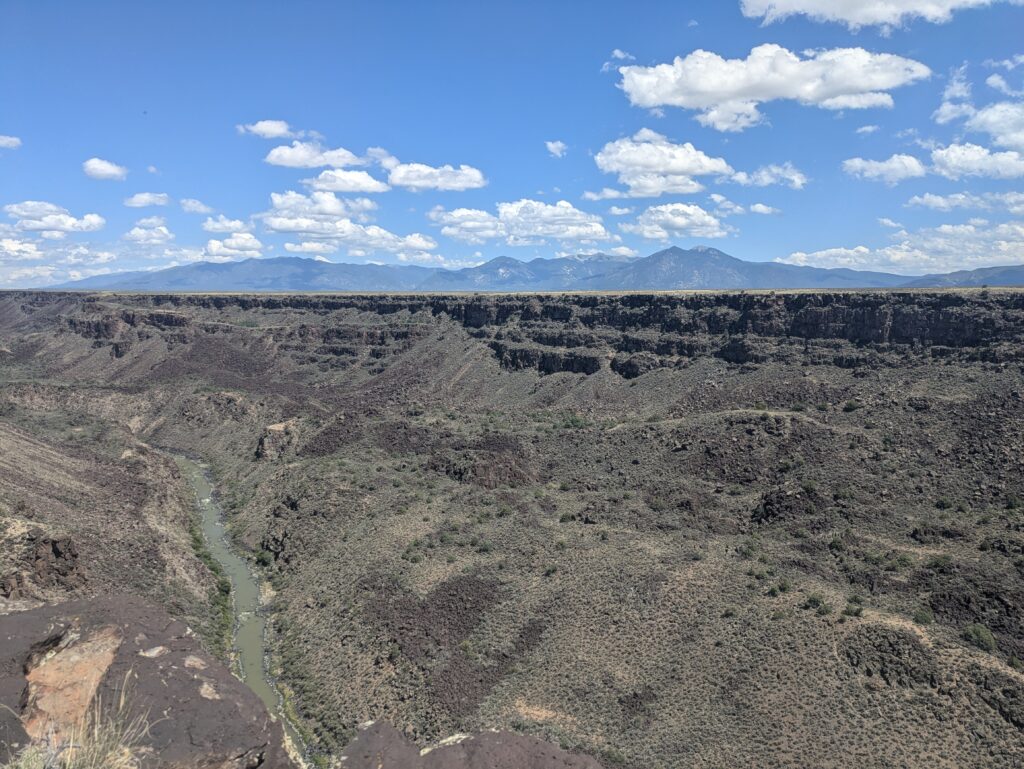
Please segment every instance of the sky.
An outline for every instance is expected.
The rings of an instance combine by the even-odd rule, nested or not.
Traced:
[[[296,256],[334,261],[467,267],[501,255],[521,259],[601,252],[642,257],[668,246],[711,245],[742,259],[920,274],[1024,262],[1024,0],[587,0],[522,0],[500,3],[459,0],[120,1],[4,0],[0,4],[0,289],[49,285],[109,272],[157,269],[194,262]]]

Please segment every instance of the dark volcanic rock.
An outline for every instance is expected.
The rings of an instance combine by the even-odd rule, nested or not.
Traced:
[[[0,761],[30,741],[52,733],[62,738],[97,703],[116,703],[127,682],[128,718],[143,717],[150,726],[142,747],[149,748],[141,763],[146,769],[181,769],[203,767],[222,769],[286,769],[294,766],[284,751],[281,725],[274,722],[256,695],[204,651],[189,627],[135,598],[117,597],[48,606],[0,617]]]
[[[366,726],[343,752],[343,762],[346,769],[600,769],[600,765],[594,758],[568,753],[555,746],[532,737],[503,732],[487,732],[476,735],[453,738],[422,754],[417,747],[394,728],[384,723],[373,723]]]

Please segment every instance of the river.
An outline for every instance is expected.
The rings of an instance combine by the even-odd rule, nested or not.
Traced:
[[[201,526],[208,550],[220,565],[231,582],[234,615],[233,660],[236,675],[264,702],[269,712],[282,723],[287,736],[296,752],[302,752],[303,741],[284,713],[282,698],[267,668],[266,620],[261,610],[260,581],[253,572],[249,563],[232,545],[227,534],[223,512],[215,497],[215,492],[208,465],[178,455],[177,460],[196,495],[201,517]]]

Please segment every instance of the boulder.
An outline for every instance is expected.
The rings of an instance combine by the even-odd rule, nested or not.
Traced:
[[[0,763],[30,743],[51,740],[59,743],[95,711],[105,712],[125,697],[124,721],[142,720],[148,728],[140,743],[142,769],[295,769],[286,752],[281,725],[273,720],[257,696],[204,650],[188,626],[136,598],[119,596],[47,606],[0,616]]]

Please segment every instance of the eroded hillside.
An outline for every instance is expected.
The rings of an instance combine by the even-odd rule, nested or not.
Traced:
[[[81,596],[114,589],[143,593],[217,632],[214,601],[196,609],[216,583],[190,551],[183,483],[163,451],[196,454],[214,465],[236,536],[273,582],[277,662],[293,706],[319,747],[336,753],[362,721],[383,718],[420,742],[467,730],[508,728],[596,756],[609,767],[823,766],[1010,767],[1024,758],[1024,293],[974,292],[439,296],[291,296],[0,294],[0,534],[6,538],[0,583],[20,600]],[[40,541],[49,541],[58,565],[37,567]],[[74,577],[57,545],[74,540]]]

